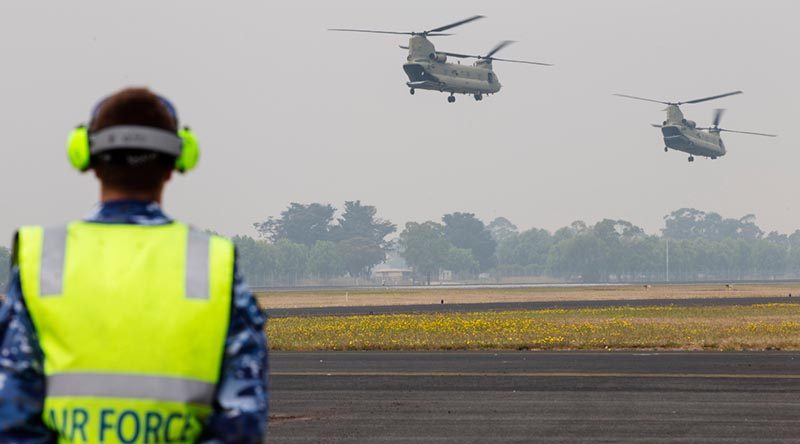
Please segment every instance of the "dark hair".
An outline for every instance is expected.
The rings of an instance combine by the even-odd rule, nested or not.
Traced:
[[[166,174],[174,168],[175,157],[143,150],[130,149],[92,155],[91,164],[102,184],[117,189],[133,192],[156,192],[162,187]],[[145,88],[127,88],[107,97],[99,106],[89,126],[90,133],[114,126],[123,125],[140,125],[172,131],[177,131],[177,122],[157,94]]]

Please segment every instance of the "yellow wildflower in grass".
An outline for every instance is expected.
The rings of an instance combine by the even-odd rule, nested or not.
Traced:
[[[271,319],[267,327],[271,348],[278,350],[367,350],[374,349],[397,350],[456,349],[602,349],[606,348],[761,349],[769,348],[800,349],[800,304],[759,304],[750,306],[724,307],[622,307],[587,309],[552,309],[531,311],[350,316],[293,317]]]

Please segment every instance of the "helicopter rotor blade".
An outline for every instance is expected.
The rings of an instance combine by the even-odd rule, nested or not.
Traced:
[[[487,58],[491,58],[493,55],[507,46],[513,43],[515,43],[515,41],[509,40],[504,40],[497,45],[487,53],[484,57]]]
[[[474,58],[478,59],[482,57],[478,56],[468,55],[464,54],[447,52],[437,51],[438,53],[447,55],[447,56],[459,58]]]
[[[664,126],[660,124],[651,124],[652,127],[659,128],[663,128]]]
[[[554,66],[553,64],[538,62],[520,60],[506,59],[499,58],[489,57],[489,59],[499,61],[506,62],[519,63],[535,65],[546,66]]]
[[[733,95],[741,94],[743,91],[736,91],[727,93],[693,100],[680,102],[675,103],[678,105],[685,104],[694,104],[717,99]]]
[[[401,32],[389,31],[373,30],[353,29],[333,28],[329,28],[328,31],[345,32],[349,32],[372,33],[386,34],[403,35],[414,35],[414,32]]]
[[[472,58],[476,59],[497,61],[527,64],[545,66],[554,66],[551,64],[538,62],[519,60],[506,59],[474,55],[470,55],[458,53],[454,53],[441,51],[437,51],[437,53],[446,55],[450,57],[461,58]]]
[[[446,25],[435,28],[428,31],[424,32],[425,35],[431,35],[432,33],[436,33],[450,29],[476,20],[484,18],[484,16],[480,15],[476,15],[469,18],[465,19]]]
[[[740,131],[724,129],[725,128],[716,128],[721,132],[726,132],[744,134],[761,136],[770,137],[777,137],[777,135],[775,134],[770,134],[754,132]]]
[[[668,105],[673,105],[673,103],[669,102],[662,101],[634,96],[622,94],[615,93],[614,96],[622,97],[627,98],[645,101],[663,104]]]
[[[718,127],[721,120],[721,118],[725,110],[723,109],[715,109],[713,121],[713,127]]]

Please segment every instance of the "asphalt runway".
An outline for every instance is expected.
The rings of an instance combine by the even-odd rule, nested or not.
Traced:
[[[524,310],[534,310],[554,308],[572,309],[577,308],[594,308],[630,306],[634,307],[657,306],[718,306],[744,305],[775,303],[800,303],[800,297],[746,297],[742,298],[730,297],[723,298],[659,299],[598,300],[586,301],[555,301],[449,304],[361,306],[319,307],[268,309],[264,310],[270,317],[346,315],[420,313],[461,312]]]
[[[309,442],[456,442],[460,443],[511,442],[692,442],[800,442],[800,353],[769,352],[749,353],[672,352],[662,353],[566,352],[327,352],[323,353],[272,353],[271,358],[271,415],[268,442],[286,443]]]

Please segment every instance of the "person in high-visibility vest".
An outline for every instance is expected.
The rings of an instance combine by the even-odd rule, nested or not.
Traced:
[[[173,220],[161,210],[162,190],[174,171],[185,172],[194,168],[200,154],[196,137],[187,127],[180,128],[176,110],[168,100],[144,88],[128,88],[107,97],[95,107],[88,125],[75,128],[68,141],[68,157],[73,167],[81,171],[93,170],[100,183],[100,208],[88,219],[57,226],[28,226],[20,228],[14,240],[11,281],[0,314],[0,443],[165,443],[170,442],[263,443],[267,418],[267,354],[264,317],[237,268],[235,249],[231,241]]]

